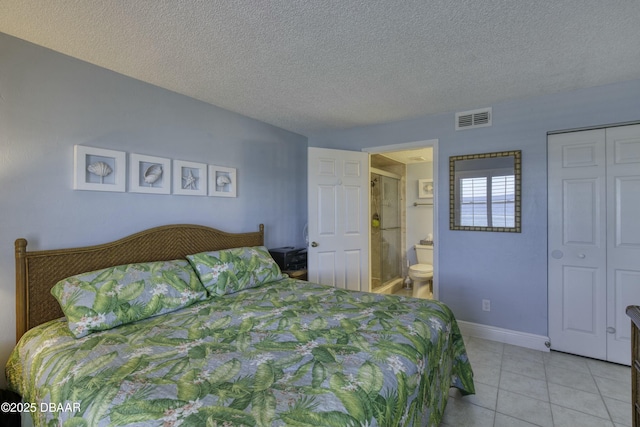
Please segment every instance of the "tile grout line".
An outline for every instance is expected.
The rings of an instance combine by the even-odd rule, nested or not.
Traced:
[[[501,387],[500,387],[502,376],[502,371],[504,360],[504,344],[503,342],[502,349],[500,363],[500,367],[498,377],[497,393],[496,397],[496,401],[493,413],[493,427],[496,427],[496,422],[498,411],[498,402],[500,398],[500,393]]]
[[[606,411],[613,426],[617,425],[616,424],[613,419],[613,417],[610,410],[608,405],[606,404],[605,397],[602,393],[602,392],[598,383],[594,377],[592,370],[588,363],[587,362],[587,367],[591,376],[591,377],[595,384],[601,399],[604,405]]]
[[[543,366],[544,372],[547,391],[549,398],[549,407],[550,409],[552,426],[555,427],[555,423],[553,409],[551,402],[551,394],[549,384],[550,384],[547,372],[546,366],[547,364],[543,356]]]

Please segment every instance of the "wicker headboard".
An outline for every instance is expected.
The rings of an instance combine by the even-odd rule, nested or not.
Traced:
[[[204,226],[183,224],[162,226],[149,229],[109,243],[93,246],[65,249],[28,252],[26,239],[17,239],[15,243],[16,277],[16,340],[19,340],[26,331],[40,324],[63,316],[61,309],[50,291],[57,282],[67,277],[112,266],[143,262],[179,259],[194,253],[246,246],[259,246],[264,244],[264,225],[260,224],[259,231],[244,233],[228,233]]]

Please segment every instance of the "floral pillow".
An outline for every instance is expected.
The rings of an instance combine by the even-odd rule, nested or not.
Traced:
[[[123,265],[77,275],[60,281],[52,288],[51,293],[58,301],[68,321],[70,331],[78,338],[85,336],[93,332],[110,329],[119,325],[178,310],[208,297],[194,270],[186,260],[174,260]]]
[[[280,269],[264,246],[234,248],[211,252],[205,252],[186,256],[196,271],[204,287],[213,295],[221,295],[234,293],[244,289],[252,288],[268,282],[276,281],[287,277]]]

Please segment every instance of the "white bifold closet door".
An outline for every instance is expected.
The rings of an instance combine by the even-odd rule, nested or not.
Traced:
[[[630,321],[624,312],[627,305],[640,305],[640,124],[558,134],[548,136],[548,252],[549,335],[552,349],[629,365],[631,361],[630,336]]]

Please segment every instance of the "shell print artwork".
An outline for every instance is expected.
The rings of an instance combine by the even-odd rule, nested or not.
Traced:
[[[197,184],[198,178],[194,176],[191,170],[189,170],[187,175],[186,175],[182,177],[183,183],[183,189],[186,189],[197,190]]]
[[[144,173],[144,182],[151,186],[160,179],[163,173],[163,169],[161,164],[153,164],[146,169]]]
[[[231,184],[231,180],[229,176],[225,175],[222,175],[217,177],[216,182],[217,186],[222,187],[223,187],[226,185]]]
[[[109,175],[114,171],[107,163],[102,161],[98,161],[88,165],[87,169],[90,173],[100,177],[100,183],[103,184],[104,182],[104,177]]]

